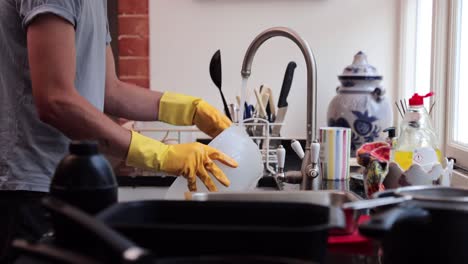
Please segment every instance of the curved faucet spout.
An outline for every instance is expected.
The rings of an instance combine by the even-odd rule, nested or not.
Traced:
[[[311,163],[311,155],[310,151],[311,143],[316,139],[317,121],[317,70],[315,58],[307,42],[294,31],[288,28],[282,27],[274,27],[264,31],[257,36],[250,45],[247,50],[244,59],[241,72],[243,78],[250,78],[252,62],[257,50],[264,42],[273,37],[280,36],[288,38],[298,45],[305,59],[307,71],[307,113],[306,136],[305,157],[304,155],[301,171],[302,177],[303,179],[301,189],[311,190],[312,189],[317,189],[317,184],[321,179],[312,173],[310,169]]]
[[[317,78],[316,63],[315,58],[307,42],[294,31],[285,27],[274,27],[264,31],[257,36],[250,45],[245,55],[241,72],[243,78],[250,78],[252,62],[258,48],[267,40],[273,37],[280,36],[288,38],[298,45],[305,59],[307,71],[307,111],[306,144],[306,149],[309,149],[312,142],[315,138],[317,113]]]

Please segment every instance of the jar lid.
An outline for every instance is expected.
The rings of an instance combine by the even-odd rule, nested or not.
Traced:
[[[93,155],[98,154],[98,143],[94,141],[72,141],[69,146],[69,150],[70,154],[81,155]]]
[[[338,76],[340,80],[345,79],[352,79],[377,80],[381,80],[382,76],[378,74],[378,72],[376,68],[368,63],[367,59],[367,55],[363,52],[359,51],[354,57],[353,63],[345,68],[342,75]]]

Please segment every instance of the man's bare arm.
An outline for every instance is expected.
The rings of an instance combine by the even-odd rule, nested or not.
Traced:
[[[106,85],[105,108],[106,113],[114,116],[121,117],[132,120],[145,121],[156,121],[158,118],[159,103],[162,95],[162,93],[143,88],[127,83],[120,81],[116,75],[115,64],[111,48],[107,46],[106,63]]]
[[[27,42],[34,100],[40,119],[44,122],[56,128],[70,138],[77,140],[98,140],[100,145],[107,154],[122,158],[126,156],[131,137],[130,132],[115,123],[92,105],[78,93],[74,85],[76,66],[75,32],[73,26],[64,20],[54,15],[42,15],[34,20],[28,27],[27,34]]]

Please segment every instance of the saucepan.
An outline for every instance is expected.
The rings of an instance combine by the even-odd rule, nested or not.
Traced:
[[[407,200],[393,207],[372,216],[371,220],[359,227],[361,234],[381,241],[384,254],[384,263],[468,263],[468,252],[465,248],[468,244],[468,190],[448,187],[416,186],[397,190],[383,193],[379,195],[399,197],[407,197]]]
[[[23,240],[15,240],[12,245],[21,252],[42,259],[55,263],[77,263],[84,264],[107,263],[150,263],[154,258],[152,254],[147,250],[139,246],[88,214],[54,197],[47,197],[42,200],[42,205],[51,212],[53,225],[55,234],[54,243],[50,241],[43,241],[43,243],[34,243]],[[62,228],[65,226],[69,228]]]

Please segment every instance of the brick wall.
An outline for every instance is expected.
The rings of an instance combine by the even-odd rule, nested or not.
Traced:
[[[149,9],[149,0],[118,0],[118,20],[119,64],[119,76],[121,80],[147,88],[149,87],[149,19],[148,15]]]
[[[119,52],[118,56],[119,78],[124,81],[144,87],[149,89],[149,19],[148,15],[149,9],[149,0],[118,0],[118,47]],[[115,169],[116,175],[121,176],[130,175],[135,173],[134,169],[126,166],[122,161]],[[118,121],[122,123],[126,121],[122,119]]]

